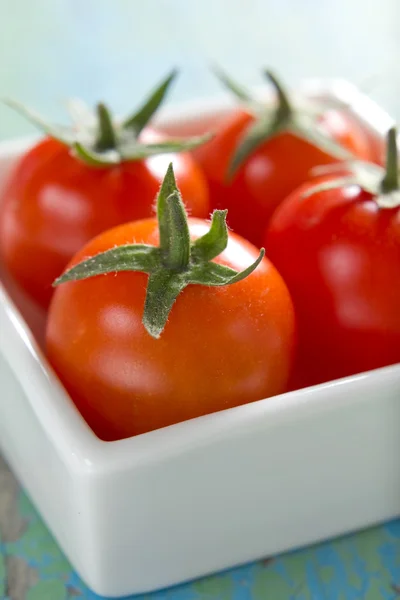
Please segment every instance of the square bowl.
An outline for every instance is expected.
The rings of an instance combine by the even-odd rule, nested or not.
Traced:
[[[400,512],[400,473],[398,457],[400,445],[400,364],[234,408],[124,440],[109,443],[99,440],[85,423],[48,364],[41,349],[44,326],[44,316],[21,295],[5,273],[1,272],[0,295],[0,447],[69,559],[86,583],[100,595],[115,597],[155,590],[399,516]],[[308,82],[305,93],[341,100],[369,129],[370,135],[380,138],[391,124],[391,119],[376,105],[345,81],[316,82]],[[165,111],[159,123],[167,132],[196,133],[217,122],[231,107],[225,98],[220,101],[201,101]],[[0,145],[0,188],[18,157],[33,142],[17,141]]]

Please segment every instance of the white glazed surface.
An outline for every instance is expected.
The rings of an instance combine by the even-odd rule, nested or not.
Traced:
[[[41,341],[44,317],[22,297],[3,273],[0,290],[0,447],[79,574],[99,594],[116,597],[160,588],[384,520],[400,515],[400,364],[394,366],[210,415],[126,440],[106,444],[95,437],[80,416],[46,362],[31,332]],[[348,102],[355,112],[381,135],[391,123],[390,117],[345,82],[315,83],[307,87],[317,94],[329,94]],[[161,124],[169,131],[197,132],[204,126],[204,114],[212,122],[226,110],[227,103],[212,101],[174,109],[165,114]],[[28,143],[24,141],[0,145],[0,188],[16,158]],[[15,305],[24,312],[24,320]]]

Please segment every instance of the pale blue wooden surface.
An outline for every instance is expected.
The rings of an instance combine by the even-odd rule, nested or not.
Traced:
[[[80,96],[90,103],[105,99],[117,112],[128,111],[173,65],[181,67],[182,73],[171,95],[170,102],[219,93],[220,88],[208,69],[208,62],[218,62],[248,85],[259,82],[259,68],[272,65],[289,83],[294,84],[304,76],[342,76],[362,86],[395,117],[400,119],[400,35],[400,0],[189,0],[0,0],[0,94],[16,97],[54,119],[64,120],[63,102],[70,96]],[[381,527],[268,562],[255,564],[168,591],[146,596],[146,600],[380,600],[393,600],[400,595],[400,520]],[[19,491],[9,473],[0,467],[0,499],[15,516],[18,534],[9,538],[0,517],[0,598],[14,600],[70,600],[75,597],[94,600],[94,596],[72,571],[25,495]],[[7,108],[0,106],[0,140],[33,131],[29,125]]]
[[[400,598],[400,519],[380,527],[372,528],[353,536],[349,536],[270,560],[266,560],[168,590],[136,597],[136,600],[394,600]],[[26,496],[14,488],[15,495],[14,512],[8,512],[8,518],[13,520],[20,532],[13,541],[0,543],[0,598],[7,600],[93,600],[100,598],[87,588],[73,571],[53,540]],[[0,504],[5,490],[1,488],[2,476],[0,464]],[[19,576],[20,588],[15,581],[15,573]]]

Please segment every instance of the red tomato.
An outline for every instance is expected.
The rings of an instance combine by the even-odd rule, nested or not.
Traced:
[[[282,133],[264,143],[245,160],[230,183],[227,179],[228,167],[239,144],[250,125],[254,123],[255,117],[247,111],[241,109],[235,111],[222,125],[214,138],[209,142],[193,151],[194,155],[205,173],[208,181],[212,208],[228,208],[228,223],[233,230],[251,241],[258,247],[262,245],[265,228],[275,209],[293,190],[310,178],[310,172],[313,167],[334,163],[339,161],[315,146],[290,133]],[[328,110],[321,119],[321,124],[329,137],[339,143],[357,157],[367,160],[370,158],[370,144],[365,130],[354,118],[335,110]]]
[[[140,161],[124,162],[119,165],[101,168],[94,168],[75,158],[68,147],[53,139],[45,138],[22,157],[3,195],[0,217],[0,252],[9,271],[27,293],[43,307],[47,307],[52,294],[52,282],[61,274],[71,257],[89,240],[103,231],[122,223],[152,216],[154,201],[168,164],[173,160],[176,177],[186,206],[193,216],[206,218],[209,214],[209,202],[207,184],[201,171],[189,153],[157,155]],[[146,129],[141,141],[154,142],[162,136]]]
[[[265,240],[267,253],[287,283],[295,305],[299,334],[298,355],[293,387],[307,386],[392,364],[400,361],[400,208],[380,208],[374,195],[363,190],[357,185],[348,185],[304,197],[312,184],[308,183],[296,190],[277,210],[272,220]]]
[[[47,333],[47,352],[50,360],[85,419],[99,437],[108,440],[128,437],[188,419],[278,394],[285,391],[292,362],[294,339],[294,313],[289,293],[279,274],[267,259],[263,259],[255,271],[244,280],[225,287],[208,287],[189,285],[178,296],[161,337],[156,340],[148,334],[141,322],[148,275],[138,272],[124,272],[101,275],[84,280],[65,283],[56,289],[49,311]],[[117,246],[134,242],[158,245],[159,237],[157,220],[149,219],[124,225],[106,232],[94,239],[73,258],[71,266],[99,253]],[[258,251],[252,245],[234,234],[230,234],[227,248],[215,261],[239,271],[257,259]],[[189,219],[191,238],[195,240],[208,231],[209,224],[203,220]]]

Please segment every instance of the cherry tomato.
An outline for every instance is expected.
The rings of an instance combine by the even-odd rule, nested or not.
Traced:
[[[330,189],[320,188],[307,197],[314,184],[309,182],[293,192],[277,210],[270,224],[265,240],[267,253],[287,283],[294,302],[298,324],[299,345],[293,387],[301,387],[331,380],[400,362],[400,213],[398,192],[391,192],[383,197],[371,191],[371,183],[368,178],[367,192],[355,177],[342,184],[331,176],[325,178],[325,183],[341,185]],[[386,203],[390,193],[395,201]]]
[[[73,156],[67,146],[52,138],[45,138],[23,156],[13,174],[3,195],[0,217],[0,252],[8,270],[27,293],[38,303],[46,309],[52,294],[52,283],[61,273],[72,256],[93,237],[106,229],[128,221],[150,217],[153,213],[153,204],[167,166],[172,158],[177,178],[185,203],[193,216],[206,217],[210,214],[207,184],[201,171],[189,153],[169,155],[161,154],[142,160],[121,163],[115,166],[91,167]],[[152,130],[144,130],[141,140],[146,142],[158,140],[160,136]]]
[[[285,392],[292,362],[294,343],[294,315],[291,299],[283,280],[269,261],[264,258],[255,271],[241,281],[222,287],[187,286],[176,299],[161,337],[157,339],[152,338],[141,323],[148,275],[140,272],[110,273],[60,285],[56,290],[49,310],[47,333],[47,351],[49,359],[81,413],[97,435],[105,441],[128,437],[192,418]],[[127,243],[159,244],[158,224],[154,218],[120,226],[102,234],[87,244],[73,259],[70,266],[76,265],[86,258]],[[214,261],[238,270],[245,268],[257,258],[259,252],[251,244],[234,234],[229,234],[228,246]],[[210,226],[206,221],[189,218],[190,237],[195,240],[207,232]]]
[[[264,232],[268,222],[277,206],[296,188],[310,178],[310,172],[314,167],[339,162],[336,158],[290,132],[283,132],[263,143],[243,162],[230,182],[227,177],[228,169],[236,150],[247,130],[255,121],[255,116],[246,110],[238,109],[225,120],[211,141],[193,151],[194,155],[203,169],[208,181],[212,208],[228,208],[228,223],[232,229],[258,246],[262,245]],[[368,160],[370,156],[370,144],[364,128],[352,117],[336,110],[327,110],[320,119],[320,125],[329,137],[340,144],[358,158]]]

